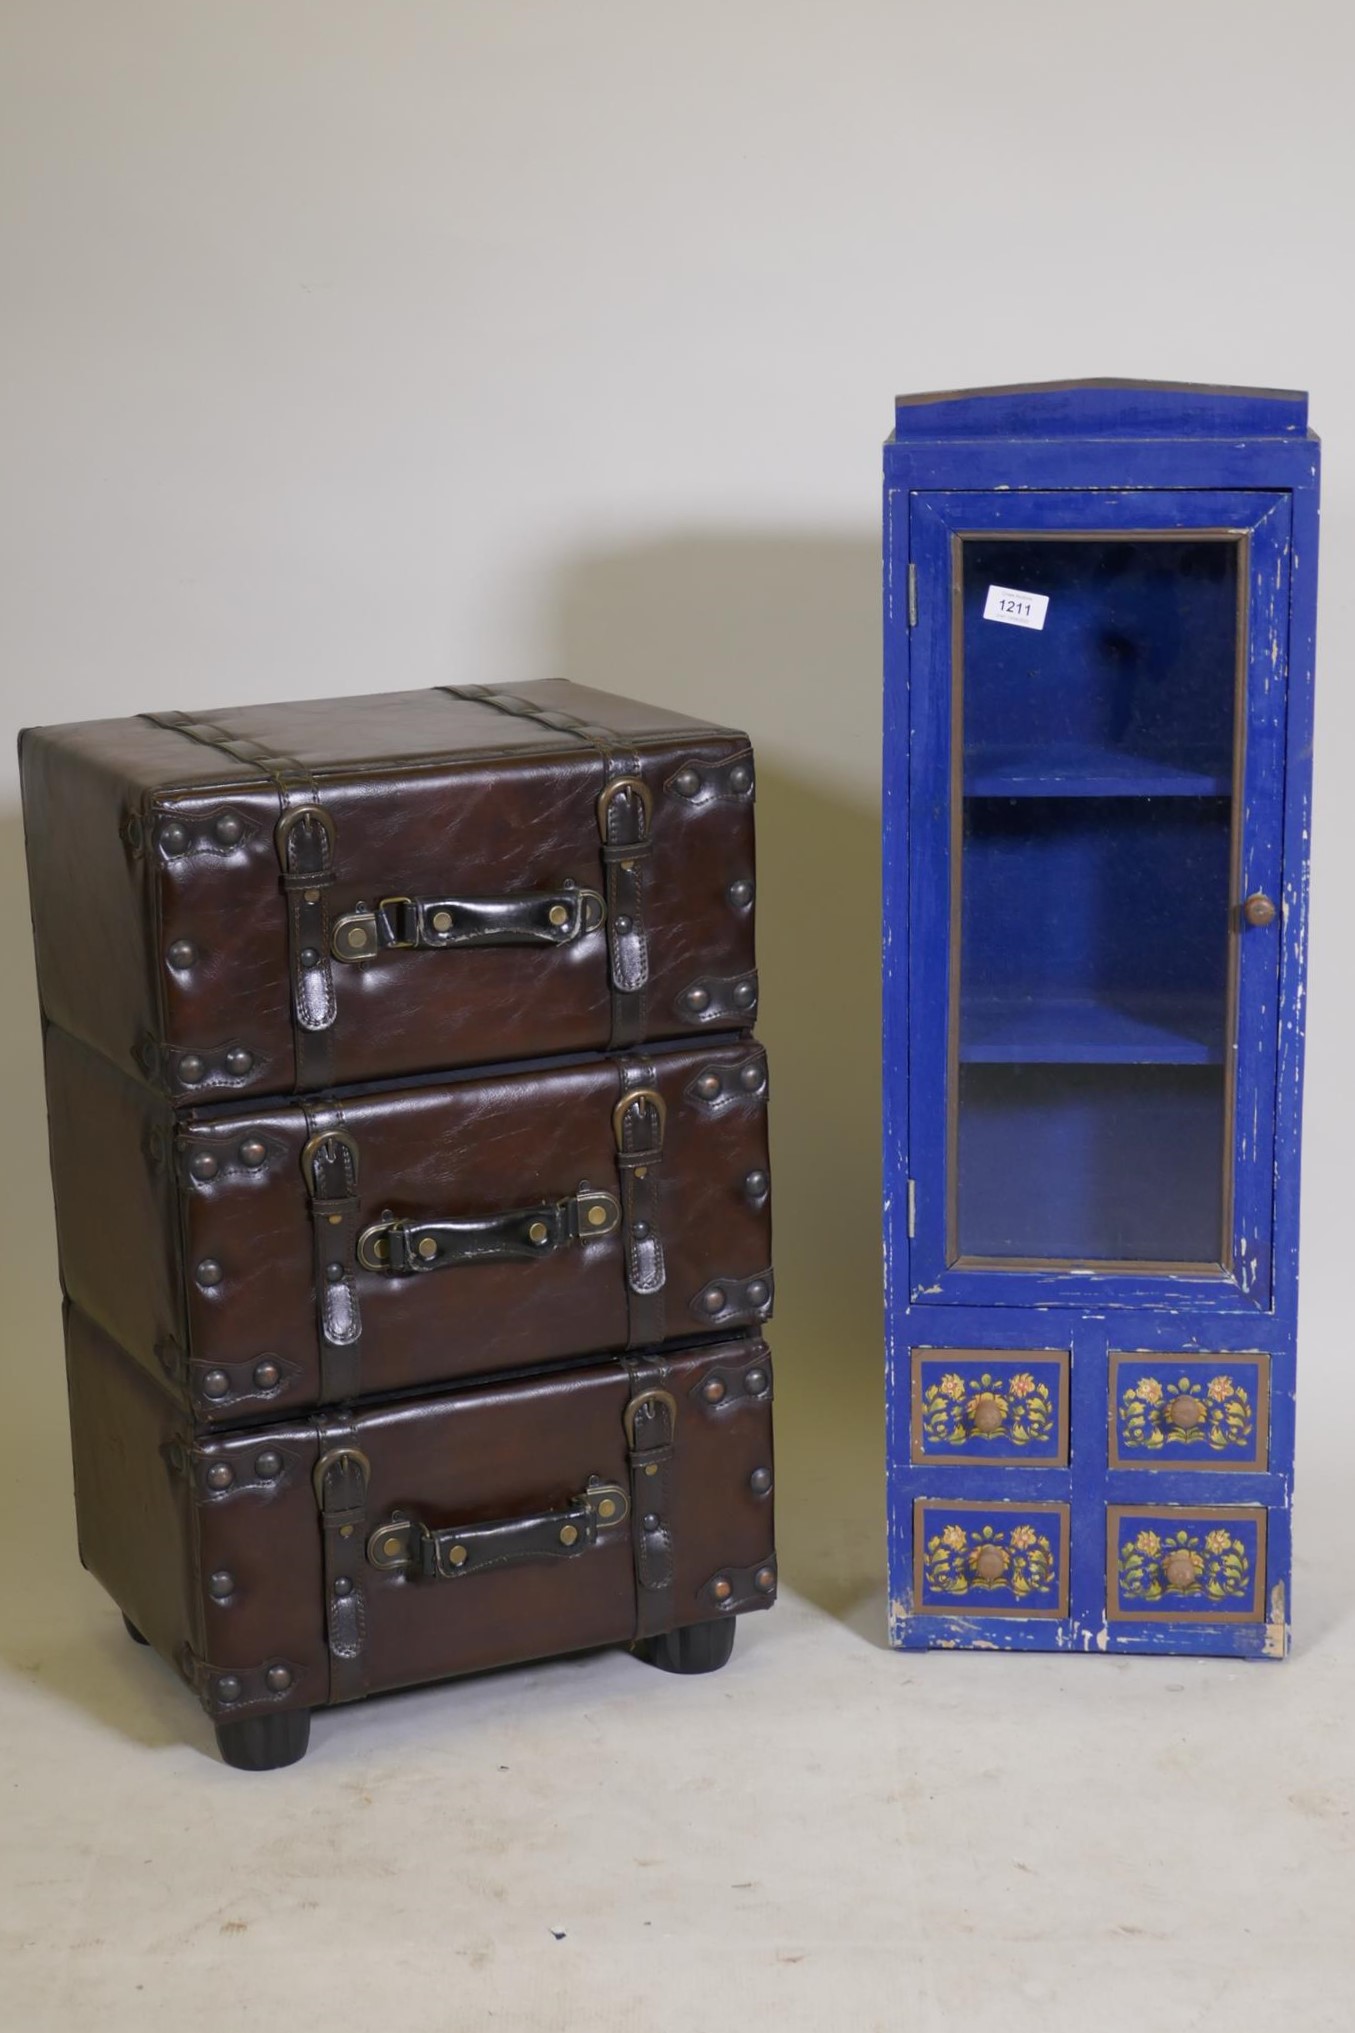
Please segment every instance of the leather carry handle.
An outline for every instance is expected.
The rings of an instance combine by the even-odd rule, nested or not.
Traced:
[[[575,1558],[597,1543],[600,1532],[624,1522],[631,1506],[623,1487],[592,1477],[584,1491],[564,1507],[498,1521],[455,1527],[433,1528],[403,1512],[396,1512],[369,1535],[367,1561],[377,1570],[404,1573],[427,1580],[456,1580],[465,1575],[527,1561]]]
[[[569,886],[559,890],[502,897],[459,897],[424,899],[401,895],[387,896],[370,909],[363,906],[335,918],[330,945],[334,959],[358,964],[375,958],[382,952],[422,949],[441,950],[520,945],[563,946],[600,928],[607,917],[605,900],[598,891]]]
[[[389,1214],[360,1233],[356,1255],[362,1269],[394,1276],[415,1275],[471,1263],[539,1260],[578,1242],[597,1239],[614,1233],[620,1225],[621,1205],[613,1194],[582,1189],[576,1195],[551,1203],[479,1217],[397,1219]]]

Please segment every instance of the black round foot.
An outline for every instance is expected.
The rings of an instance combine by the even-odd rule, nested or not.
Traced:
[[[127,1634],[133,1642],[141,1646],[147,1646],[149,1642],[136,1625],[124,1613],[123,1620]]]
[[[307,1752],[310,1730],[310,1711],[306,1709],[273,1712],[216,1723],[216,1738],[224,1764],[240,1770],[263,1771],[280,1768],[298,1762]]]
[[[653,1666],[668,1672],[682,1674],[697,1674],[717,1671],[727,1663],[733,1650],[737,1621],[734,1615],[683,1627],[674,1631],[639,1641],[636,1646],[637,1655]]]

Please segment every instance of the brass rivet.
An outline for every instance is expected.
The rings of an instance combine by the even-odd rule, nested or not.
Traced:
[[[750,1306],[760,1309],[767,1303],[769,1296],[769,1289],[765,1281],[756,1279],[749,1282],[745,1288],[747,1301]]]
[[[604,1225],[608,1219],[608,1210],[600,1204],[595,1204],[588,1209],[587,1220],[590,1225],[597,1227]]]
[[[727,892],[728,901],[736,908],[744,909],[752,902],[754,894],[754,885],[750,880],[742,879],[731,884]]]
[[[733,1593],[733,1585],[726,1577],[721,1577],[712,1584],[712,1594],[717,1600],[726,1601]]]
[[[434,930],[440,933],[447,933],[453,926],[453,917],[451,913],[445,910],[440,910],[433,913],[432,922]]]
[[[569,913],[566,907],[557,904],[551,908],[548,914],[549,923],[558,927],[568,923]]]
[[[578,1528],[571,1524],[566,1524],[561,1529],[559,1535],[560,1542],[566,1546],[571,1546],[576,1543],[579,1536]]]
[[[267,1686],[270,1691],[277,1693],[284,1692],[291,1686],[293,1677],[290,1669],[282,1665],[276,1665],[269,1668],[265,1676]]]
[[[417,1252],[420,1257],[426,1260],[430,1260],[436,1256],[438,1251],[438,1245],[432,1237],[423,1237],[417,1245]]]
[[[636,1167],[633,1176],[638,1180],[643,1180],[647,1177],[648,1167]],[[636,1224],[637,1230],[641,1224]]]
[[[751,1170],[744,1177],[744,1191],[749,1200],[759,1200],[767,1194],[769,1187],[769,1181],[767,1173],[761,1170]]]
[[[546,1224],[540,1221],[535,1221],[529,1226],[528,1237],[533,1244],[540,1245],[547,1241],[549,1232]]]
[[[231,1703],[238,1699],[242,1691],[241,1679],[234,1675],[223,1675],[216,1681],[216,1694],[222,1702]]]
[[[762,1087],[765,1076],[765,1069],[761,1061],[755,1061],[745,1065],[741,1070],[739,1076],[741,1085],[748,1093],[757,1091]]]
[[[393,1559],[399,1556],[403,1550],[403,1541],[397,1537],[390,1537],[382,1544],[382,1552],[384,1557]]]
[[[390,1258],[390,1246],[389,1239],[385,1237],[378,1237],[372,1244],[372,1252],[379,1262],[387,1262]]]
[[[468,1549],[463,1545],[457,1544],[450,1549],[447,1557],[452,1565],[459,1567],[464,1564],[468,1557]]]
[[[360,950],[366,947],[369,943],[369,934],[366,928],[360,925],[355,925],[348,928],[347,935],[347,942],[352,948]]]
[[[702,1396],[707,1402],[716,1403],[722,1400],[726,1394],[726,1385],[719,1377],[711,1377],[702,1385]]]
[[[266,1359],[258,1362],[253,1369],[253,1380],[257,1388],[264,1390],[273,1388],[280,1381],[280,1368],[275,1362]]]
[[[657,1464],[651,1464],[646,1465],[645,1472],[648,1477],[655,1477],[658,1473],[658,1468]]]
[[[755,999],[756,991],[752,981],[740,981],[733,990],[733,1000],[736,1006],[743,1008],[751,1006]]]
[[[178,855],[187,848],[189,837],[187,829],[182,823],[175,821],[162,826],[158,834],[158,843],[167,854]]]
[[[207,1471],[205,1480],[210,1488],[220,1490],[230,1487],[234,1480],[234,1470],[226,1461],[219,1461],[212,1464]]]
[[[236,815],[227,813],[218,818],[214,827],[215,838],[223,845],[235,845],[241,838],[245,829],[242,822]]]
[[[190,1161],[190,1171],[195,1179],[205,1182],[214,1178],[219,1170],[219,1161],[213,1153],[206,1151],[199,1151],[194,1153]]]
[[[716,1097],[721,1093],[722,1083],[719,1074],[713,1071],[709,1071],[700,1075],[695,1082],[695,1090],[700,1097],[708,1100]]]
[[[598,1516],[603,1519],[609,1519],[615,1514],[616,1505],[613,1499],[607,1498],[601,1501],[598,1506]]]
[[[743,793],[751,787],[752,781],[752,771],[745,765],[741,764],[736,766],[730,771],[729,780],[731,788],[737,793]]]
[[[225,1062],[227,1070],[236,1077],[242,1076],[250,1071],[254,1063],[252,1053],[241,1047],[233,1047],[226,1053]]]
[[[343,1217],[339,1215],[332,1214],[326,1217],[329,1225],[340,1225],[342,1221]]]
[[[240,1145],[240,1159],[250,1169],[256,1169],[265,1162],[267,1155],[266,1145],[260,1139],[248,1139]]]
[[[759,1467],[752,1472],[749,1479],[749,1486],[756,1495],[765,1495],[771,1490],[773,1478],[771,1470],[765,1467]]]
[[[196,1280],[202,1288],[211,1288],[222,1282],[223,1272],[220,1264],[216,1259],[207,1258],[200,1261],[196,1268]]]
[[[187,1084],[195,1084],[203,1078],[206,1069],[204,1060],[198,1054],[187,1054],[179,1061],[178,1070],[180,1079]]]
[[[701,779],[697,771],[691,768],[684,768],[677,773],[673,780],[673,787],[681,796],[689,798],[695,796],[701,786]]]
[[[765,1371],[759,1368],[752,1368],[745,1375],[745,1388],[751,1394],[755,1395],[760,1394],[767,1386],[767,1376]]]
[[[754,1576],[755,1584],[760,1591],[769,1593],[774,1589],[776,1580],[775,1571],[770,1567],[763,1567]]]
[[[355,1527],[350,1524],[340,1528],[340,1537],[344,1539],[352,1538]]]
[[[225,1371],[217,1369],[208,1372],[202,1382],[202,1391],[205,1396],[214,1399],[223,1397],[228,1394],[230,1387],[229,1378]]]
[[[318,889],[311,888],[304,891],[304,901],[309,905],[313,905],[318,903],[320,899],[320,893]]]
[[[167,948],[166,959],[171,968],[182,971],[190,968],[195,964],[197,957],[197,950],[193,942],[187,939],[178,939]]]
[[[209,1578],[208,1589],[213,1598],[220,1600],[230,1595],[236,1586],[234,1577],[229,1570],[222,1569],[214,1572]]]
[[[725,1290],[718,1286],[712,1286],[702,1296],[701,1304],[704,1310],[713,1315],[722,1311],[727,1303]]]
[[[694,986],[686,991],[683,998],[685,1006],[694,1013],[699,1013],[705,1010],[710,1002],[710,995],[708,990],[699,986]]]
[[[269,1449],[263,1452],[255,1459],[254,1470],[257,1477],[267,1480],[276,1476],[282,1469],[282,1457],[277,1451]]]

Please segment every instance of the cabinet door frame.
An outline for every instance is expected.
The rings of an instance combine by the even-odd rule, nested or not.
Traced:
[[[909,791],[909,943],[910,1293],[913,1304],[1065,1304],[1177,1309],[1186,1304],[1209,1313],[1269,1311],[1273,1306],[1274,1163],[1282,922],[1243,934],[1236,928],[1240,899],[1259,889],[1279,900],[1282,886],[1291,497],[1287,491],[1195,489],[932,491],[910,493],[906,520],[910,576]],[[1247,631],[1241,689],[1244,738],[1241,803],[1231,902],[1236,974],[1234,1033],[1225,1046],[1232,1110],[1232,1265],[1218,1270],[971,1266],[949,1261],[947,1214],[951,1196],[953,883],[952,761],[957,537],[1013,534],[1134,536],[1207,532],[1244,539]]]

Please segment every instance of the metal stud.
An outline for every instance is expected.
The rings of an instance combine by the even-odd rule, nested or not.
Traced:
[[[747,879],[739,879],[730,885],[726,893],[728,901],[734,908],[745,909],[752,903],[754,895],[754,883]]]
[[[452,914],[445,910],[437,910],[432,917],[432,924],[434,931],[445,934],[452,929],[453,921]]]
[[[200,1150],[191,1156],[189,1169],[194,1179],[206,1183],[216,1177],[219,1169],[219,1161],[212,1152]]]
[[[567,907],[558,904],[550,908],[548,915],[549,922],[554,926],[560,927],[568,923],[569,913]]]
[[[220,844],[230,846],[236,845],[243,836],[244,826],[240,818],[232,813],[224,813],[216,821],[213,829],[215,837]]]
[[[719,1377],[711,1377],[702,1385],[702,1396],[708,1403],[718,1403],[726,1396],[726,1385]]]
[[[647,1239],[651,1232],[651,1224],[641,1218],[631,1223],[631,1233],[636,1240],[643,1241]]]
[[[756,1308],[761,1308],[767,1303],[769,1296],[769,1288],[766,1282],[760,1279],[756,1279],[749,1282],[746,1288],[746,1298],[749,1304]]]
[[[733,1595],[733,1585],[727,1577],[721,1576],[713,1582],[711,1592],[717,1601],[725,1602]]]
[[[540,1221],[535,1221],[528,1228],[528,1239],[535,1245],[540,1246],[548,1240],[549,1231],[547,1225]]]
[[[776,1583],[776,1577],[774,1569],[769,1566],[758,1570],[754,1577],[755,1586],[762,1592],[769,1593],[774,1590]]]
[[[727,1301],[727,1297],[723,1288],[718,1286],[711,1286],[702,1296],[701,1303],[704,1309],[712,1315],[717,1314],[725,1308]]]
[[[181,971],[191,968],[196,962],[198,955],[196,946],[189,939],[178,939],[171,943],[166,952],[166,959],[171,968]]]
[[[254,1459],[254,1470],[257,1477],[264,1480],[272,1479],[280,1473],[283,1465],[281,1455],[275,1450],[270,1449],[262,1452]]]
[[[746,1198],[753,1202],[761,1201],[767,1195],[769,1188],[769,1178],[765,1171],[756,1169],[748,1172],[744,1180],[744,1190]]]
[[[614,921],[614,929],[620,936],[628,935],[633,927],[633,920],[627,915],[622,914],[616,917]]]
[[[179,821],[171,821],[160,828],[158,835],[158,842],[162,850],[169,855],[177,855],[184,852],[189,842],[188,829]]]
[[[267,1146],[258,1138],[250,1138],[241,1144],[239,1153],[242,1163],[250,1169],[257,1169],[265,1163],[267,1156]]]
[[[744,1065],[739,1074],[740,1083],[744,1090],[750,1093],[760,1091],[765,1083],[765,1067],[761,1061],[755,1061]]]
[[[753,1368],[746,1372],[744,1381],[746,1390],[752,1395],[760,1394],[766,1389],[768,1380],[766,1371],[760,1368]]]
[[[578,1528],[572,1524],[566,1524],[560,1528],[559,1537],[560,1543],[568,1547],[573,1546],[579,1538]]]
[[[695,1082],[695,1090],[701,1098],[709,1100],[718,1097],[722,1090],[722,1083],[719,1074],[713,1071],[709,1071],[700,1075]]]
[[[736,1006],[740,1008],[750,1007],[756,999],[756,991],[752,982],[745,980],[736,984],[733,991],[732,998]]]
[[[234,1481],[234,1470],[228,1462],[218,1461],[212,1464],[207,1471],[205,1479],[209,1487],[215,1490],[223,1490],[230,1487]]]
[[[345,1273],[345,1265],[339,1261],[334,1261],[326,1264],[326,1277],[330,1283],[337,1283],[343,1280]]]
[[[212,1573],[208,1582],[208,1590],[214,1599],[222,1600],[232,1594],[236,1585],[235,1578],[229,1570],[221,1569]]]
[[[316,948],[307,946],[302,949],[299,956],[301,967],[310,970],[319,966],[321,956]]]
[[[691,1011],[698,1014],[702,1012],[710,1005],[710,992],[701,986],[694,986],[686,991],[683,998],[684,1005]]]
[[[458,1544],[451,1547],[447,1556],[450,1563],[457,1567],[463,1566],[468,1557],[468,1550],[464,1545]]]
[[[195,1274],[197,1282],[201,1287],[209,1289],[216,1286],[222,1281],[223,1273],[222,1267],[216,1259],[206,1258],[198,1263]]]
[[[190,1053],[181,1058],[178,1065],[179,1078],[186,1084],[197,1084],[204,1076],[206,1069],[204,1061],[199,1055]]]
[[[208,1372],[202,1381],[202,1394],[211,1399],[218,1399],[228,1395],[230,1388],[230,1381],[226,1371],[215,1369]]]
[[[280,1369],[278,1364],[270,1359],[264,1359],[256,1363],[253,1372],[253,1381],[257,1389],[266,1390],[274,1388],[280,1380]]]
[[[337,1597],[346,1598],[352,1595],[355,1585],[352,1577],[341,1575],[335,1578],[333,1585],[333,1592]]]
[[[599,1519],[603,1521],[610,1520],[616,1513],[617,1506],[615,1500],[611,1498],[603,1498],[597,1505]]]
[[[597,1227],[605,1225],[609,1218],[607,1209],[600,1205],[594,1205],[588,1209],[587,1220],[589,1225]]]
[[[729,782],[731,789],[740,794],[749,790],[752,784],[752,771],[746,764],[738,764],[729,772]]]
[[[232,1703],[239,1699],[242,1691],[242,1683],[236,1675],[228,1674],[219,1677],[216,1683],[216,1692],[218,1699],[225,1703]]]
[[[689,767],[678,771],[673,780],[673,788],[682,796],[688,798],[694,797],[701,788],[701,778],[696,770]]]
[[[419,1241],[417,1248],[417,1254],[426,1261],[433,1259],[438,1254],[438,1247],[434,1238],[426,1236]]]
[[[749,1486],[753,1493],[759,1495],[764,1495],[770,1492],[773,1482],[773,1478],[771,1470],[765,1467],[759,1467],[752,1472],[749,1479]]]
[[[645,1530],[651,1532],[657,1531],[660,1526],[660,1520],[658,1515],[652,1512],[644,1515],[642,1522]]]
[[[226,1053],[225,1064],[229,1073],[237,1077],[247,1074],[251,1069],[254,1063],[253,1055],[243,1047],[233,1047]]]
[[[276,1693],[284,1692],[292,1686],[293,1675],[290,1669],[283,1665],[275,1665],[269,1668],[265,1676],[266,1684],[269,1690]]]

